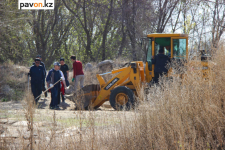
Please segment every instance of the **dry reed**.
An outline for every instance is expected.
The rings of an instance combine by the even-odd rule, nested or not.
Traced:
[[[147,96],[143,94],[141,98],[143,101],[137,109],[130,111],[75,111],[79,126],[75,134],[67,136],[56,131],[52,134],[53,138],[49,141],[41,139],[39,141],[42,146],[35,144],[32,145],[33,149],[56,149],[135,149],[220,149],[224,149],[224,136],[225,132],[224,128],[225,122],[224,102],[225,92],[225,69],[224,48],[218,49],[210,64],[211,69],[208,73],[207,80],[203,79],[199,71],[202,66],[194,66],[198,69],[193,71],[193,64],[188,62],[185,71],[185,75],[183,80],[177,77],[168,80],[164,77],[160,79],[160,84],[152,86],[149,90]],[[86,83],[97,83],[91,72],[86,79]],[[32,122],[32,111],[28,111],[27,120]],[[32,142],[31,135],[29,140],[31,146]],[[53,126],[57,124],[54,118]],[[113,121],[108,124],[109,120]],[[99,115],[101,117],[95,117]],[[3,144],[6,149],[7,147]]]

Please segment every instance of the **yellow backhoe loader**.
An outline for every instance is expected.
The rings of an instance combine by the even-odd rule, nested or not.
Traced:
[[[121,110],[123,109],[128,110],[135,107],[136,102],[134,97],[139,97],[141,92],[141,87],[143,83],[149,83],[154,77],[154,66],[151,60],[153,55],[153,57],[159,53],[159,49],[161,46],[164,47],[164,54],[169,56],[171,59],[187,61],[188,59],[188,34],[150,34],[146,36],[148,37],[142,39],[142,46],[146,52],[147,56],[146,55],[145,69],[143,61],[135,61],[130,63],[129,66],[118,69],[113,70],[109,72],[101,74],[97,74],[97,78],[100,84],[94,85],[88,85],[83,88],[78,92],[76,92],[71,100],[75,102],[77,107],[81,109],[88,109],[93,108],[95,109],[101,106],[105,101],[109,101],[112,107],[116,110]],[[102,76],[107,74],[116,74],[110,81],[105,81]]]

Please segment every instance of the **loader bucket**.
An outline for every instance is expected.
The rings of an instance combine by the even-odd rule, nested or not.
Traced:
[[[91,102],[92,104],[97,97],[99,93],[100,89],[100,85],[96,84],[90,84],[92,85],[87,85],[85,86],[81,89],[76,92],[71,100],[75,103],[76,107],[76,109],[84,110],[91,109]]]

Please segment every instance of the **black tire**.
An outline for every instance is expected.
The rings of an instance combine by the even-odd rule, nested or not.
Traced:
[[[135,104],[135,99],[134,94],[132,90],[124,86],[121,86],[117,87],[113,90],[112,91],[110,95],[110,103],[112,107],[116,110],[131,110],[129,109],[134,108]],[[126,98],[126,103],[122,105],[116,102],[118,101],[116,99],[118,95],[124,95],[128,96]]]

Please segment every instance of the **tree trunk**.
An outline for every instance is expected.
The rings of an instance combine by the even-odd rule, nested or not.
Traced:
[[[107,39],[108,30],[109,24],[110,26],[110,21],[112,12],[113,4],[113,0],[111,0],[110,5],[110,7],[107,19],[103,33],[102,44],[101,49],[102,47],[102,61],[106,59],[105,54],[105,50],[106,48],[105,43]]]

